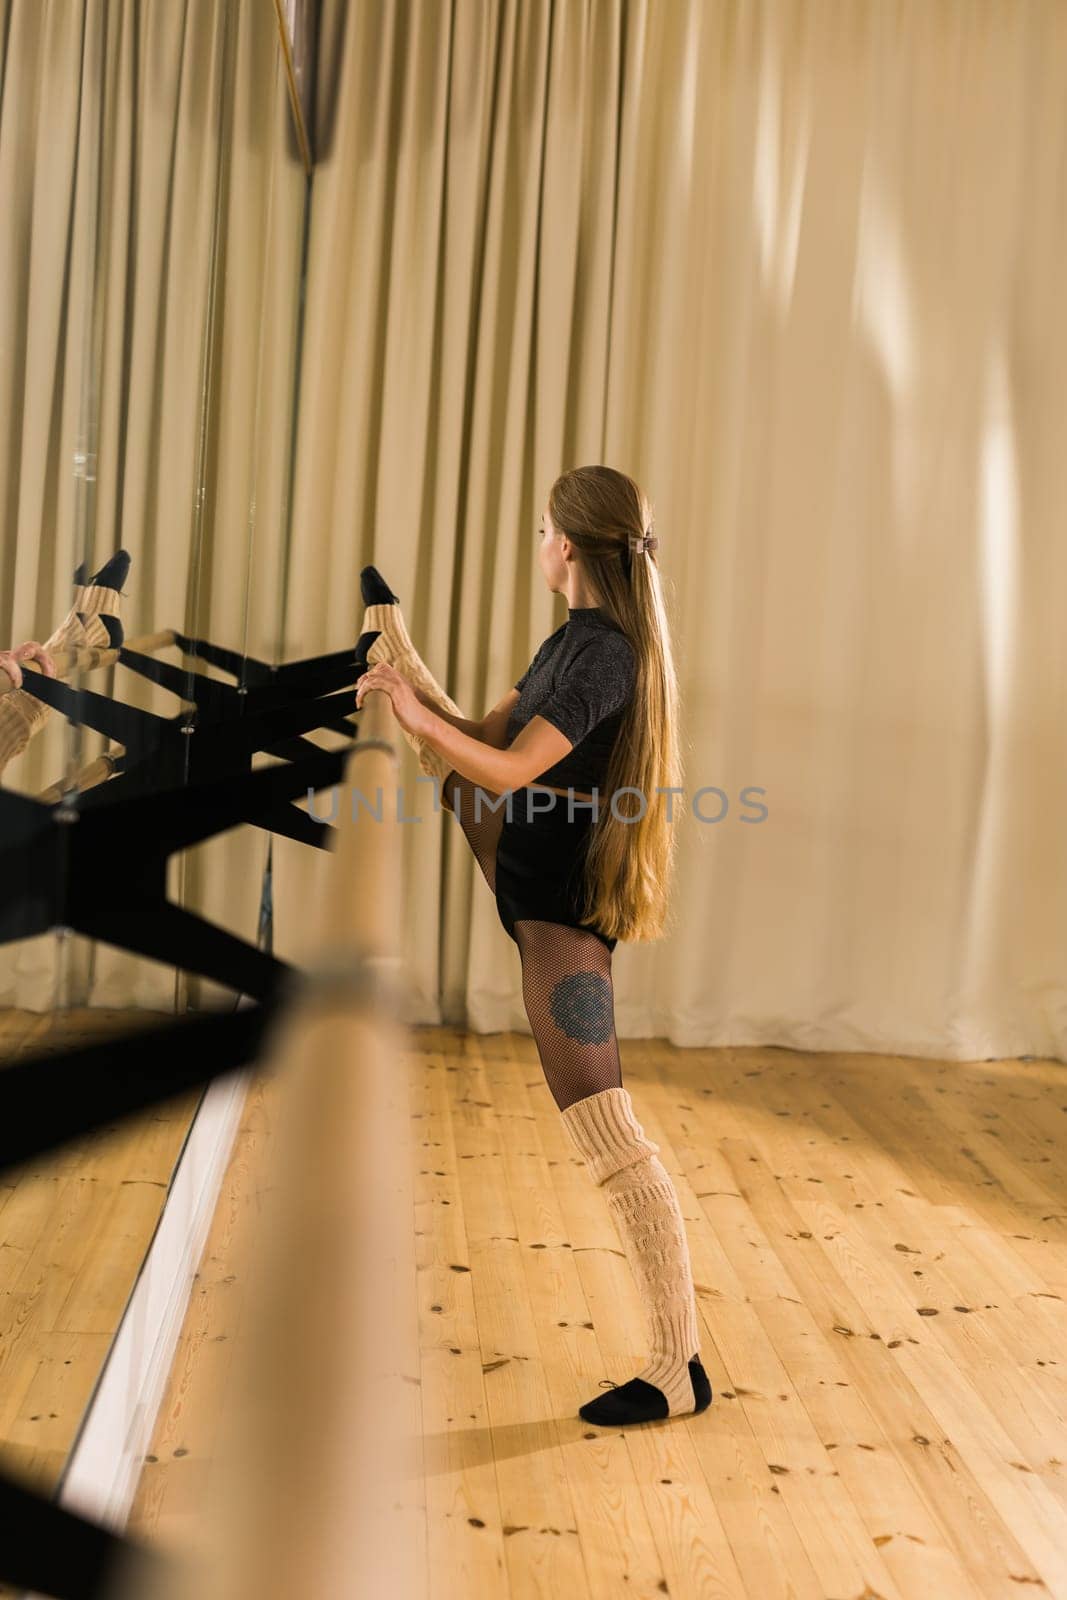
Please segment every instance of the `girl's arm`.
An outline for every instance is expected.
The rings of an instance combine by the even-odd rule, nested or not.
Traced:
[[[572,748],[574,741],[543,717],[535,714],[506,749],[495,746],[469,734],[421,700],[410,683],[392,664],[376,663],[356,683],[356,710],[360,709],[366,695],[377,688],[388,693],[401,728],[426,742],[457,771],[472,782],[497,793],[520,788],[534,781],[539,774],[559,762]]]
[[[440,718],[448,722],[456,728],[474,738],[484,739],[484,719],[478,720],[467,719],[451,713],[442,707],[425,691],[414,687],[414,693],[421,704]]]
[[[519,698],[519,690],[510,689],[507,693],[486,715],[482,720],[482,728],[481,737],[483,741],[499,749],[507,748],[507,725],[511,711]]]
[[[440,706],[423,690],[415,689],[416,696],[422,705],[459,730],[498,749],[503,749],[507,747],[506,729],[511,710],[519,698],[519,691],[512,689],[481,719],[477,721],[456,716]]]
[[[536,715],[520,731],[509,747],[496,746],[467,734],[433,710],[427,707],[424,720],[415,731],[461,775],[497,794],[523,787],[561,760],[573,747],[572,743],[558,728]],[[485,719],[486,725],[491,725],[499,707]]]

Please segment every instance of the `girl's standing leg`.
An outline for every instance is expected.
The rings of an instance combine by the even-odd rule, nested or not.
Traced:
[[[585,1419],[609,1425],[684,1414],[704,1409],[712,1396],[702,1367],[692,1371],[689,1362],[699,1358],[699,1327],[686,1231],[673,1181],[658,1157],[659,1146],[646,1137],[623,1085],[615,1023],[610,949],[593,932],[546,921],[521,919],[514,925],[522,963],[524,1001],[548,1083],[572,1141],[605,1194],[645,1308],[651,1358],[632,1381],[580,1408]]]
[[[636,1378],[579,1408],[588,1422],[616,1425],[703,1410],[712,1393],[702,1367],[694,1374],[688,1363],[699,1354],[699,1331],[688,1243],[674,1184],[658,1158],[658,1145],[646,1138],[623,1085],[615,1021],[610,949],[595,933],[558,923],[522,918],[514,924],[522,967],[524,1002],[546,1078],[571,1139],[605,1194],[645,1308],[651,1356]],[[477,785],[452,770],[443,781],[443,798],[458,818],[491,890],[495,891],[496,851],[505,812],[475,805]]]

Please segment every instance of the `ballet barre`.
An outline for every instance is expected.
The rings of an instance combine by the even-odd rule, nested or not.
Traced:
[[[99,670],[116,664],[124,647],[148,655],[175,644],[174,630],[164,630],[129,642],[121,647],[89,647],[81,649],[60,649],[50,652],[56,670],[55,677],[65,679],[79,672]],[[0,697],[16,691],[16,686],[6,672],[0,672]],[[39,662],[27,660],[20,663],[24,677],[28,671],[47,677]]]
[[[250,1286],[248,1354],[243,1404],[224,1417],[216,1456],[220,1489],[201,1528],[196,1600],[270,1600],[291,1595],[384,1595],[409,1600],[424,1593],[424,1561],[418,1523],[418,1356],[409,1106],[401,1003],[405,989],[400,963],[400,836],[396,805],[385,805],[383,821],[340,828],[330,886],[319,928],[320,955],[296,987],[272,1037],[267,1066],[277,1079],[277,1137],[261,1220],[263,1265]],[[348,752],[347,780],[394,797],[399,787],[400,736],[388,695],[368,693],[361,709],[365,737]],[[136,1600],[168,1600],[172,1591],[142,1584]],[[133,1583],[115,1600],[135,1600]]]
[[[400,956],[400,844],[398,808],[390,805],[382,822],[342,828],[318,933],[318,954],[305,971],[289,969],[259,1007],[170,1023],[47,1058],[18,1062],[4,1075],[0,1170],[25,1162],[99,1125],[244,1065],[277,1077],[276,1136],[260,1220],[262,1265],[251,1278],[246,1312],[247,1346],[221,1426],[217,1455],[219,1490],[178,1551],[149,1547],[0,1475],[0,1505],[19,1532],[0,1551],[0,1576],[72,1600],[91,1581],[110,1600],[266,1600],[293,1594],[384,1594],[410,1600],[425,1593],[418,1485],[418,1320],[404,1019],[408,990]],[[372,691],[360,711],[364,739],[343,752],[348,781],[398,794],[401,746],[389,696]]]

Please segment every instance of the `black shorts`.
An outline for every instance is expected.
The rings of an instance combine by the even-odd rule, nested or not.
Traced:
[[[618,939],[606,937],[597,927],[581,923],[579,915],[585,856],[594,819],[590,803],[574,799],[573,819],[569,818],[568,798],[535,785],[512,790],[509,811],[501,798],[502,823],[497,846],[495,866],[495,893],[500,922],[513,940],[515,920],[527,918],[554,922],[591,932],[613,951]]]

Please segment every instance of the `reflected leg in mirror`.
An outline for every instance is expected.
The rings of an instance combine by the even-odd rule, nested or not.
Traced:
[[[99,571],[90,577],[87,584],[77,586],[75,590],[73,610],[84,629],[90,644],[101,647],[119,648],[123,644],[124,633],[120,617],[120,608],[122,591],[128,575],[132,559],[127,551],[120,549]],[[76,585],[79,574],[75,573]]]
[[[74,603],[66,616],[49,637],[43,648],[49,658],[54,658],[55,676],[68,676],[78,664],[78,653],[86,650],[117,648],[122,645],[123,631],[119,613],[121,588],[128,574],[131,559],[126,551],[120,551],[85,583],[76,583],[83,574],[82,568],[75,572]],[[47,720],[50,707],[21,688],[0,696],[0,772],[25,749]],[[34,659],[23,654],[22,659]]]

